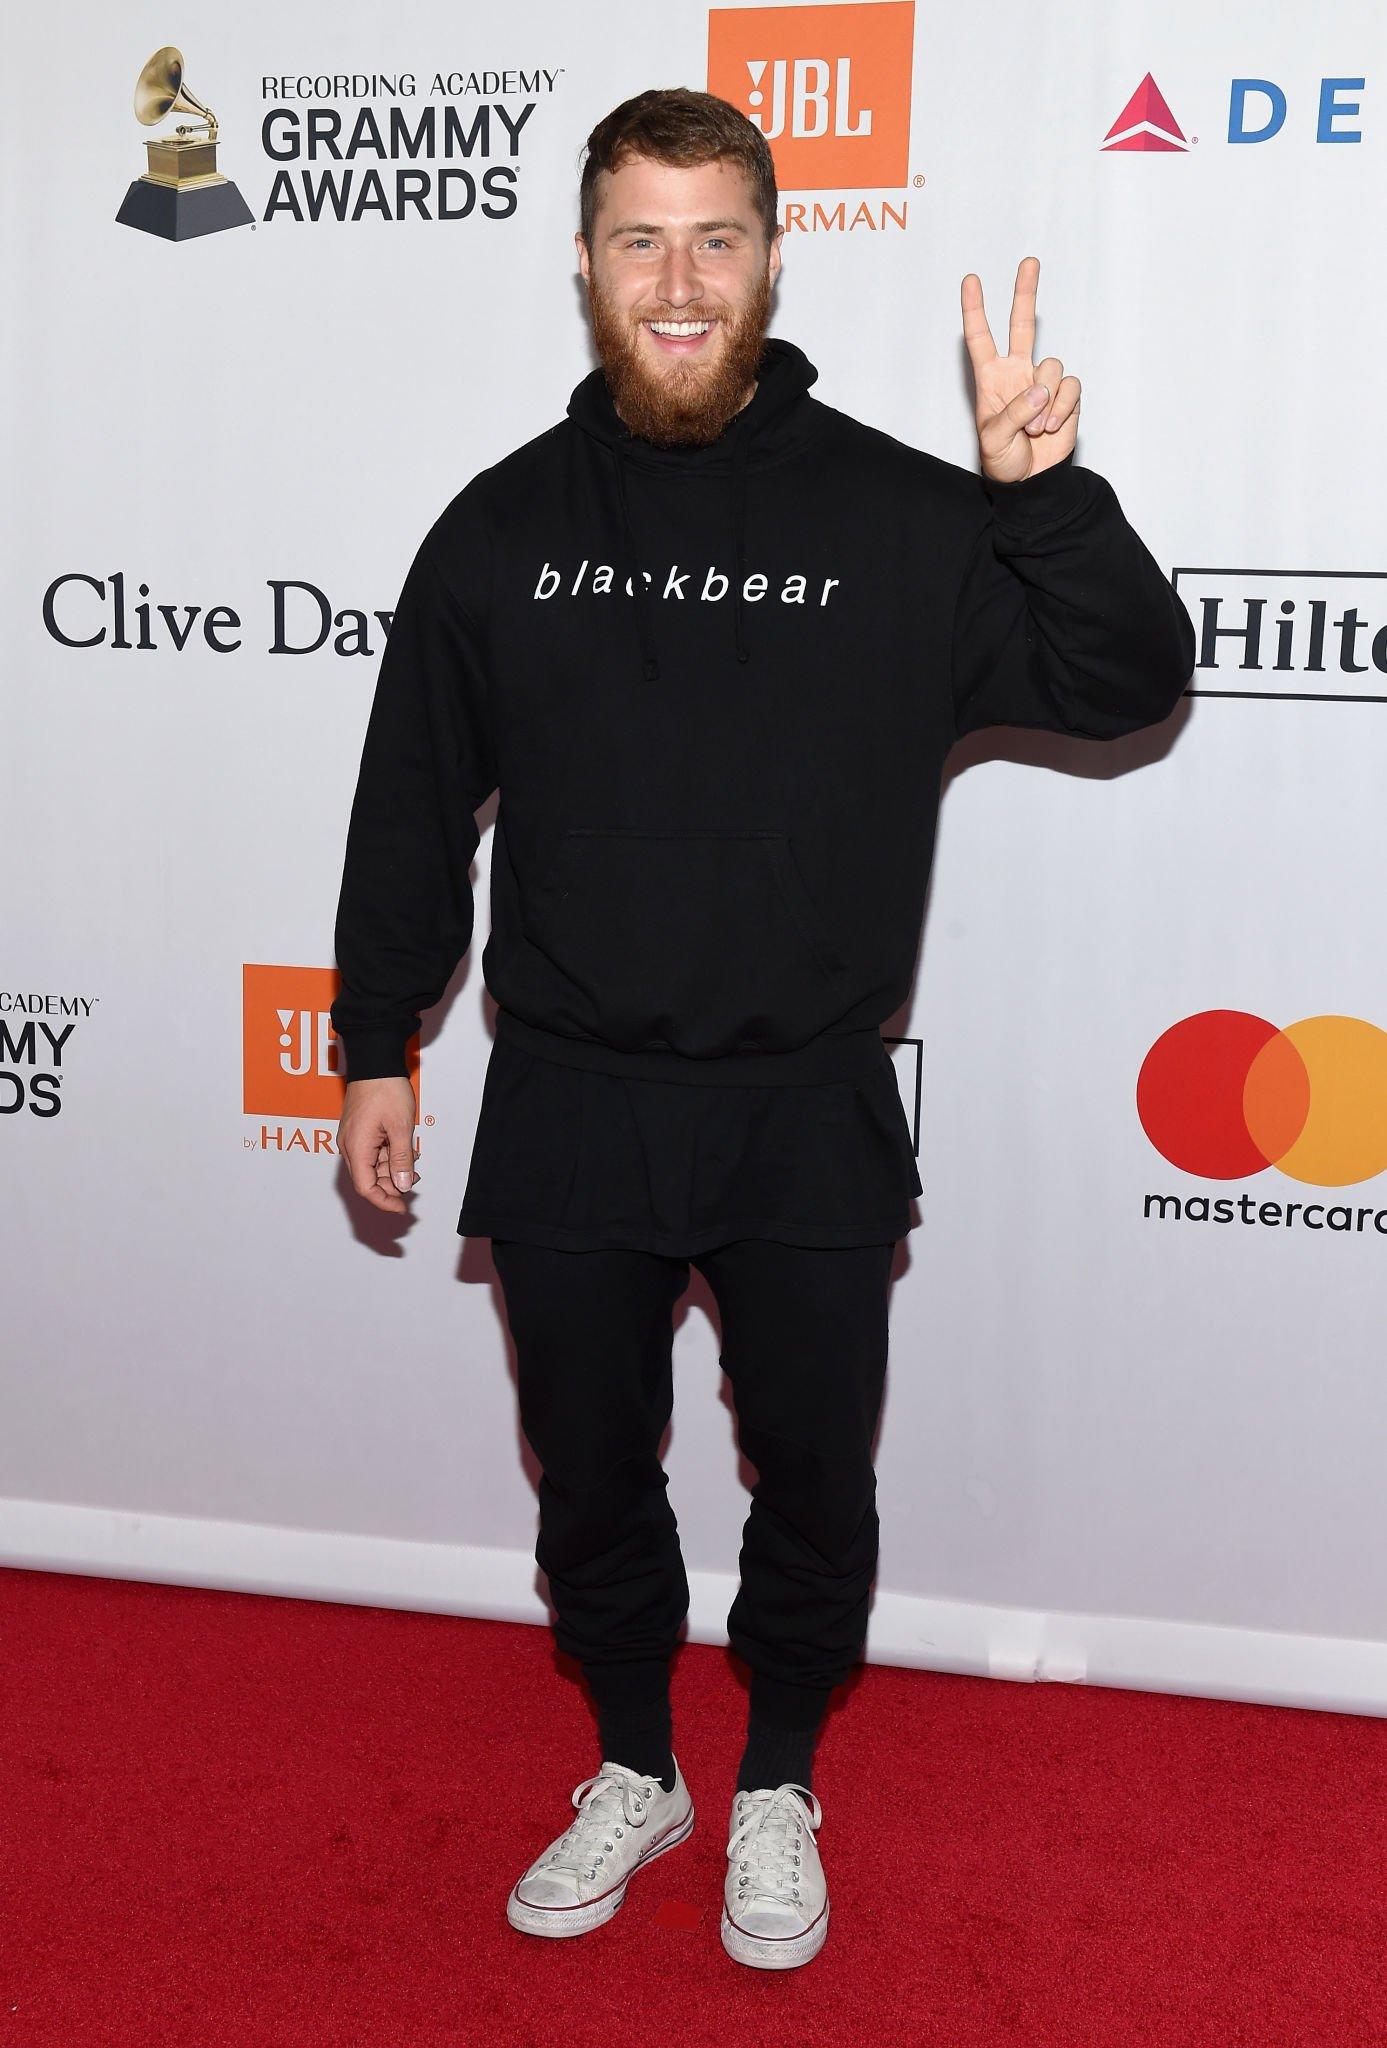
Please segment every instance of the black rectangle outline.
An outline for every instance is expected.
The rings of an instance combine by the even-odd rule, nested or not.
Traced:
[[[1171,586],[1178,596],[1178,578],[1182,575],[1192,576],[1261,577],[1297,577],[1309,580],[1387,580],[1387,571],[1280,570],[1186,565],[1172,567],[1170,574]],[[1314,692],[1308,691],[1203,688],[1191,685],[1183,695],[1263,701],[1288,701],[1322,703],[1387,703],[1387,694]]]
[[[915,1047],[915,1068],[912,1145],[917,1161],[920,1153],[921,1130],[923,1042],[921,1038],[902,1036],[894,1036],[882,1033],[883,1044],[909,1045]]]

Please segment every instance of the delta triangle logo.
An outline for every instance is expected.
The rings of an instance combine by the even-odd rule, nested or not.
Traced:
[[[1152,76],[1148,71],[1109,130],[1102,146],[1106,150],[1169,151],[1187,150],[1189,145]]]

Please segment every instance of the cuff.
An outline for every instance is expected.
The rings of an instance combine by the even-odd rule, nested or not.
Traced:
[[[408,1040],[402,1040],[396,1028],[368,1027],[337,1033],[345,1049],[347,1068],[346,1079],[350,1081],[394,1076],[409,1077],[404,1048]]]
[[[1060,462],[1036,474],[1014,481],[999,481],[981,473],[979,480],[992,506],[996,522],[1007,527],[1028,528],[1056,520],[1079,505],[1084,497],[1086,471],[1076,466],[1072,449]]]

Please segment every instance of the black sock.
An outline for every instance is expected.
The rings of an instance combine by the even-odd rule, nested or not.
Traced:
[[[753,1716],[748,1721],[747,1737],[736,1781],[736,1790],[755,1790],[792,1782],[812,1790],[812,1768],[817,1739],[817,1730],[782,1729],[762,1723]]]
[[[656,1733],[619,1729],[603,1736],[601,1740],[602,1760],[616,1762],[645,1776],[655,1778],[667,1794],[674,1789],[674,1764],[668,1734],[662,1738]]]
[[[746,1741],[736,1781],[736,1791],[772,1788],[791,1781],[812,1790],[812,1767],[818,1739],[833,1687],[794,1686],[753,1671]]]
[[[612,1761],[657,1780],[666,1793],[674,1789],[674,1763],[671,1747],[671,1717],[668,1660],[649,1660],[638,1664],[583,1666],[597,1709],[599,1739],[602,1761]]]

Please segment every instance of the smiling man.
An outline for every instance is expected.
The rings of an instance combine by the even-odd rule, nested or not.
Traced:
[[[753,394],[770,311],[772,288],[781,266],[780,228],[759,215],[742,168],[727,158],[683,166],[630,157],[607,181],[600,227],[590,213],[575,238],[581,274],[587,285],[594,341],[616,412],[634,435],[659,445],[701,445],[717,439]]]
[[[964,733],[1010,723],[1106,741],[1168,717],[1194,665],[1192,622],[1101,475],[1073,462],[1081,387],[1055,356],[1033,361],[1038,260],[1019,263],[1004,354],[992,339],[976,274],[961,281],[962,324],[973,372],[978,472],[924,453],[812,397],[817,372],[800,347],[765,333],[781,260],[774,165],[763,134],[726,101],[681,89],[644,92],[613,110],[589,137],[575,241],[599,363],[574,389],[565,418],[466,483],[425,533],[401,590],[365,736],[336,921],[341,990],[332,1012],[349,1068],[339,1143],[359,1195],[397,1213],[416,1182],[407,1044],[471,943],[475,810],[499,787],[484,977],[498,1009],[458,1231],[490,1236],[516,1354],[520,1421],[541,1467],[536,1558],[548,1579],[557,1645],[579,1661],[597,1706],[601,1768],[574,1787],[569,1823],[520,1872],[505,1902],[512,1926],[537,1936],[576,1937],[612,1918],[635,1872],[689,1836],[694,1803],[671,1746],[669,1666],[690,1597],[659,1447],[672,1410],[672,1315],[695,1266],[713,1291],[743,1450],[757,1470],[726,1633],[750,1673],[749,1722],[728,1816],[721,1930],[728,1955],[758,1968],[794,1968],[822,1948],[829,1914],[812,1759],[831,1694],[861,1658],[878,1543],[873,1444],[884,1383],[890,1267],[922,1183],[881,1026],[909,1005],[945,757]],[[845,1846],[861,1838],[854,1786],[844,1794]]]

